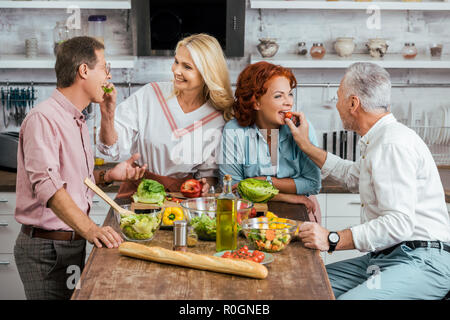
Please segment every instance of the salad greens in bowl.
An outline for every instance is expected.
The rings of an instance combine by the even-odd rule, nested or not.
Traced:
[[[126,215],[121,214],[114,209],[114,213],[120,229],[123,238],[128,241],[139,242],[147,242],[152,240],[156,232],[160,228],[162,217],[162,210],[158,209],[159,210],[153,210],[148,213],[138,213]],[[130,205],[125,205],[121,206],[129,210]]]
[[[180,204],[183,209],[184,214],[189,225],[193,227],[200,240],[212,241],[216,241],[216,221],[217,199],[214,197],[201,197],[199,198],[195,198],[182,201]],[[251,212],[254,206],[252,202],[244,199],[237,199],[237,213],[238,231],[241,231],[241,224],[243,220],[248,219]]]

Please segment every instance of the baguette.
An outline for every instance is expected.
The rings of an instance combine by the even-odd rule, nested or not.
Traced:
[[[268,271],[266,267],[256,262],[250,261],[231,259],[187,252],[174,251],[159,247],[153,247],[131,242],[123,242],[119,247],[119,252],[123,255],[146,260],[162,263],[176,265],[198,269],[243,276],[260,279],[264,279],[268,276]]]

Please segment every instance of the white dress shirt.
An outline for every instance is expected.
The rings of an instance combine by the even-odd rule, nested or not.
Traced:
[[[208,102],[191,112],[185,114],[178,102],[177,97],[173,95],[173,84],[169,82],[161,82],[147,84],[117,106],[115,114],[115,129],[118,134],[118,139],[113,146],[105,146],[98,137],[98,150],[103,154],[110,157],[115,161],[127,159],[131,154],[140,153],[139,165],[147,164],[150,172],[160,175],[181,179],[190,174],[194,174],[196,178],[214,176],[218,167],[216,157],[221,138],[223,127],[225,123],[222,113],[218,111]]]
[[[361,157],[355,162],[344,160],[328,152],[326,161],[322,169],[322,178],[329,175],[344,185],[352,192],[359,192],[361,199],[361,224],[351,228],[356,249],[367,252],[379,251],[397,244],[403,241],[414,240],[439,241],[450,242],[450,221],[446,206],[444,191],[436,165],[428,148],[421,138],[412,130],[397,121],[391,113],[380,119],[360,140]]]

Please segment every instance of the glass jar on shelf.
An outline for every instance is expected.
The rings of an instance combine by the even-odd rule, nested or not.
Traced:
[[[297,53],[302,56],[305,56],[308,52],[308,48],[307,50],[306,43],[304,42],[299,42],[298,45],[298,49]]]
[[[66,25],[65,22],[58,21],[57,23],[56,21],[56,25],[53,30],[53,36],[54,46],[53,51],[54,49],[54,53],[56,56],[58,46],[63,42],[69,39],[70,38],[69,33],[70,33],[69,29]]]
[[[416,57],[417,53],[417,48],[416,48],[414,43],[405,43],[405,45],[402,50],[403,57],[406,59],[412,59]]]
[[[95,38],[103,44],[104,44],[105,30],[105,26],[107,19],[108,18],[104,15],[92,15],[88,17],[89,30],[88,32],[90,37],[94,37]]]
[[[325,47],[324,49],[323,43],[313,43],[313,45],[310,50],[310,55],[315,59],[322,59],[324,56],[326,52]]]

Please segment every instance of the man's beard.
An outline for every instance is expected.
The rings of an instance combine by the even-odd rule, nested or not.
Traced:
[[[359,129],[359,127],[355,119],[354,119],[349,115],[344,116],[346,117],[342,117],[342,121],[344,129],[349,131],[353,131],[357,132]]]

